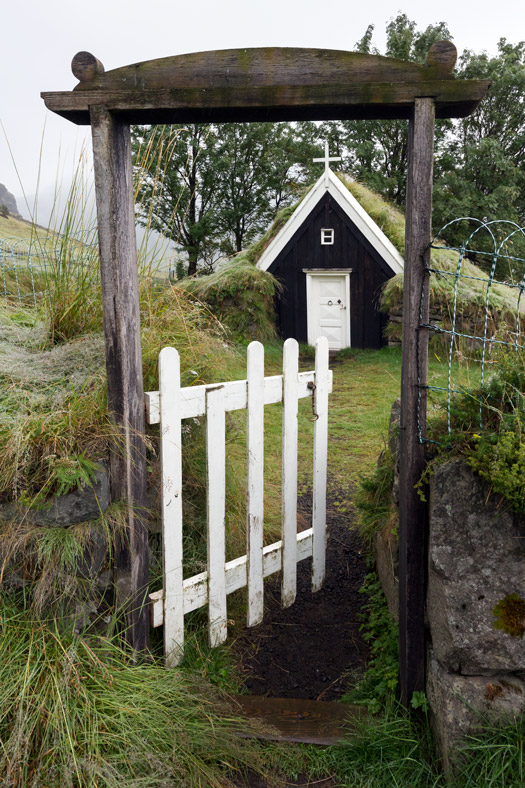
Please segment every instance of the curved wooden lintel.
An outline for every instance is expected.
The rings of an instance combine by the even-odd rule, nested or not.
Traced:
[[[456,80],[452,73],[457,55],[456,47],[449,42],[438,42],[430,48],[425,65],[380,56],[334,50],[274,48],[224,50],[174,56],[131,65],[105,72],[103,65],[91,53],[81,52],[74,57],[72,67],[80,83],[70,92],[42,94],[47,107],[76,123],[89,124],[89,106],[103,105],[134,123],[216,122],[239,120],[280,120],[370,118],[408,118],[416,97],[426,96],[435,98],[437,117],[460,117],[470,114],[485,94],[490,84],[487,80]]]

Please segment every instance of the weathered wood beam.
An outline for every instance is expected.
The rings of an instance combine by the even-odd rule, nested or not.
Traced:
[[[89,107],[99,103],[131,123],[155,123],[301,120],[308,119],[409,118],[415,98],[423,96],[435,98],[437,117],[462,117],[473,111],[488,89],[490,82],[486,80],[456,80],[452,74],[457,52],[450,42],[438,42],[431,48],[425,65],[373,55],[332,50],[276,48],[212,51],[148,61],[105,72],[101,63],[89,52],[78,53],[73,60],[73,71],[80,81],[72,92],[41,93],[48,108],[77,124],[88,124],[90,120]]]
[[[148,590],[148,535],[144,516],[145,498],[144,395],[143,391],[136,242],[134,216],[130,131],[129,125],[115,117],[103,105],[90,108],[92,131],[105,340],[109,414],[119,430],[119,444],[111,452],[111,496],[113,501],[122,501],[126,507],[127,528],[125,533],[117,535],[116,562],[116,583],[118,602],[123,605],[126,613],[128,639],[137,656],[147,651],[149,640],[149,617],[146,602]]]
[[[401,401],[400,436],[401,443],[400,460],[399,587],[399,642],[401,697],[407,707],[414,691],[424,691],[425,671],[425,635],[424,631],[426,505],[419,497],[415,487],[424,469],[424,446],[420,441],[420,428],[424,433],[426,422],[426,394],[428,341],[427,330],[419,330],[420,323],[428,324],[428,276],[425,270],[430,258],[434,132],[434,101],[429,98],[418,98],[415,102],[409,129],[409,153],[408,157],[403,312]]]

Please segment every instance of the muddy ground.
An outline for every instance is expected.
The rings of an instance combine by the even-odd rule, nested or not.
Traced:
[[[368,656],[368,649],[360,631],[360,615],[365,600],[359,591],[366,573],[364,553],[357,534],[352,528],[351,513],[340,513],[336,507],[336,496],[329,495],[327,506],[328,539],[325,583],[322,589],[313,595],[310,589],[311,558],[298,563],[297,600],[290,608],[282,609],[280,605],[280,577],[274,576],[265,581],[265,615],[262,625],[244,631],[236,641],[235,649],[245,677],[244,682],[249,694],[274,697],[322,700],[337,700],[364,670]],[[303,527],[311,527],[311,496],[305,495],[298,501]],[[245,784],[246,788],[264,788],[265,782],[255,778],[253,782]],[[330,788],[336,784],[327,778],[311,784]],[[289,786],[309,786],[307,781],[291,781],[282,784]]]

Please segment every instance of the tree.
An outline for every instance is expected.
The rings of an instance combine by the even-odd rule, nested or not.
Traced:
[[[478,55],[466,50],[460,58],[458,76],[465,79],[489,78],[493,81],[488,94],[473,114],[456,122],[453,134],[437,163],[439,177],[435,179],[434,198],[434,225],[437,230],[455,217],[470,216],[485,220],[506,219],[525,226],[525,60],[525,41],[514,46],[501,39],[498,45],[498,56],[491,58],[485,53]],[[464,224],[448,228],[447,239],[450,244],[461,243],[469,229]],[[496,275],[503,278],[523,276],[523,267],[504,264],[502,260]],[[515,236],[513,255],[525,256],[525,245],[521,236]],[[491,264],[490,259],[481,256],[478,262],[486,268]]]
[[[5,204],[1,204],[3,205],[0,205],[0,216],[3,218],[9,218],[9,211],[8,207]]]
[[[325,124],[324,129],[332,147],[342,156],[346,167],[357,178],[388,199],[400,205],[404,205],[407,158],[408,154],[408,122],[400,120],[366,120],[362,121],[349,121]],[[416,31],[416,23],[409,20],[406,14],[399,14],[387,24],[387,44],[385,54],[390,57],[424,63],[429,48],[435,41],[452,38],[445,22],[429,26],[422,32]],[[369,25],[364,35],[355,45],[355,50],[369,54],[380,54],[372,44],[374,25]],[[451,123],[445,120],[436,122],[436,148],[440,150]]]
[[[195,274],[198,260],[212,258],[216,249],[211,240],[213,233],[217,184],[213,164],[217,140],[213,127],[201,124],[178,126],[133,127],[133,147],[139,223],[155,230],[172,240],[188,254],[188,274]]]
[[[297,182],[305,177],[298,161],[306,156],[300,146],[304,140],[295,126],[285,123],[232,123],[221,127],[219,144],[217,148],[217,177],[220,184],[220,201],[217,207],[217,230],[221,238],[221,251],[226,254],[239,252],[265,230],[279,207],[288,201]]]
[[[299,164],[313,154],[316,128],[313,124],[294,125],[285,123],[229,123],[204,125],[139,128],[134,130],[133,139],[140,223],[147,225],[169,237],[188,254],[188,274],[196,273],[198,262],[212,264],[220,254],[229,255],[240,251],[266,228],[277,208],[289,201],[296,185],[305,178],[306,168]]]

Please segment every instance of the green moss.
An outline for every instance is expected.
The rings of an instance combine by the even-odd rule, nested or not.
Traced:
[[[494,624],[495,628],[501,630],[514,637],[522,638],[525,633],[525,601],[516,592],[507,595],[494,606],[493,613],[496,620]]]
[[[491,378],[481,387],[453,395],[450,408],[451,434],[446,434],[447,425],[442,415],[429,421],[429,435],[441,444],[437,458],[449,456],[451,447],[457,456],[462,456],[475,473],[490,485],[490,493],[500,497],[508,508],[519,514],[525,514],[525,498],[523,494],[525,482],[525,357],[522,351],[509,350],[491,358],[495,369]]]
[[[385,448],[381,454],[377,466],[367,475],[361,477],[355,494],[354,501],[357,510],[356,527],[363,541],[372,548],[376,535],[381,532],[387,521],[392,509],[392,497],[391,493],[394,479],[395,460],[389,449]]]
[[[186,279],[181,281],[180,286],[206,304],[218,319],[229,328],[235,338],[245,340],[268,340],[275,337],[275,322],[274,303],[275,295],[279,288],[279,283],[270,273],[260,270],[249,260],[245,254],[241,254],[223,266],[212,275]]]

